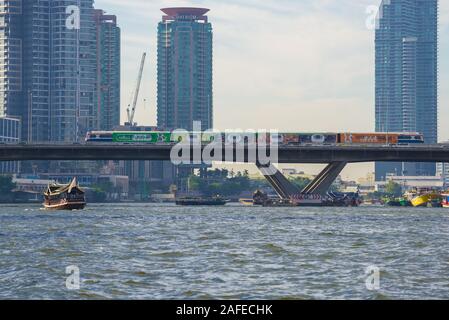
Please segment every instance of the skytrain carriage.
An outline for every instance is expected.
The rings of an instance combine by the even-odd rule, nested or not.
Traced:
[[[336,144],[338,140],[338,134],[334,133],[280,133],[276,134],[270,133],[272,134],[267,134],[268,139],[267,142],[270,143],[276,143],[280,145],[299,145],[310,144],[327,145]]]
[[[359,144],[363,145],[365,144],[372,145],[370,144],[379,145],[385,145],[390,144],[394,145],[398,144],[398,134],[380,133],[340,133],[339,136],[339,143],[344,144]]]
[[[113,134],[112,132],[104,131],[90,131],[92,132],[88,132],[86,135],[85,141],[88,142],[113,142]]]
[[[338,136],[338,143],[341,144],[381,145],[397,145],[420,144],[424,144],[424,135],[417,133],[340,133]]]
[[[424,136],[421,134],[411,133],[413,134],[400,134],[398,137],[398,144],[424,144]]]
[[[417,133],[272,133],[266,132],[253,135],[244,132],[226,133],[214,133],[208,132],[204,133],[196,132],[140,131],[123,132],[119,131],[110,132],[104,131],[93,131],[88,132],[85,139],[87,143],[94,142],[100,143],[103,142],[133,144],[131,143],[158,144],[170,144],[184,142],[189,140],[192,141],[196,138],[200,137],[201,143],[206,144],[220,141],[227,144],[231,144],[248,143],[252,141],[256,141],[260,144],[297,145],[335,145],[337,144],[350,145],[358,144],[363,145],[399,145],[420,144],[424,144],[424,135]]]
[[[312,133],[310,134],[300,134],[300,135],[299,139],[301,144],[312,144],[329,145],[336,144],[338,141],[338,135],[335,133]]]

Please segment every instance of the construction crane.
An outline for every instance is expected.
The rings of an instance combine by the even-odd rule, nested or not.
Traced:
[[[139,94],[141,83],[144,67],[146,56],[146,52],[144,52],[142,56],[140,67],[137,80],[136,86],[132,100],[132,104],[128,104],[127,112],[128,122],[125,123],[125,126],[135,127],[137,125],[134,121],[135,112]]]

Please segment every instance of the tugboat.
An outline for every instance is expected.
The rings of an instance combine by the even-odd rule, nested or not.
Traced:
[[[222,206],[226,205],[229,201],[225,199],[220,196],[216,196],[214,197],[185,197],[177,199],[176,200],[176,205],[183,206]]]
[[[44,201],[43,205],[46,210],[81,210],[85,208],[86,204],[85,197],[85,193],[78,185],[76,178],[74,178],[68,185],[50,184],[44,194]]]

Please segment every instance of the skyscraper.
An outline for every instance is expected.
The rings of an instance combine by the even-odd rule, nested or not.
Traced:
[[[158,84],[157,107],[158,127],[165,129],[178,129],[193,130],[193,121],[201,121],[203,130],[212,128],[213,124],[212,67],[212,27],[205,15],[209,10],[201,8],[166,8],[161,10],[165,13],[158,27]]]
[[[17,114],[22,104],[22,8],[21,1],[4,1],[0,7],[0,117],[4,117],[8,114],[12,115]]]
[[[93,0],[67,0],[53,1],[31,0],[27,1],[9,0],[4,2],[4,6],[0,7],[0,49],[3,54],[0,59],[4,67],[4,76],[0,81],[0,110],[9,115],[19,116],[22,120],[22,138],[31,142],[52,141],[70,142],[80,139],[87,131],[97,127],[97,104],[96,93],[97,87],[96,74],[96,38],[93,5]]]
[[[158,26],[158,49],[157,112],[157,124],[159,128],[167,130],[180,129],[192,131],[194,122],[201,122],[201,130],[213,129],[213,89],[212,68],[213,45],[212,26],[205,15],[210,9],[198,8],[166,8],[161,10],[165,14]],[[155,164],[160,166],[158,171],[163,172],[163,181],[166,182],[175,179],[180,190],[185,190],[187,178],[192,172],[193,168],[188,166],[173,167],[169,162]]]
[[[98,129],[102,130],[109,131],[120,125],[120,51],[120,29],[117,24],[117,18],[113,15],[106,15],[103,10],[95,10],[95,18],[97,34],[97,98],[99,120]]]
[[[376,132],[418,132],[424,134],[425,143],[438,143],[438,129],[437,125],[438,111],[438,0],[385,0],[381,3],[379,21],[375,42],[376,50]],[[376,163],[376,180],[384,180],[388,174],[405,175],[435,175],[436,171],[435,164],[419,163]]]

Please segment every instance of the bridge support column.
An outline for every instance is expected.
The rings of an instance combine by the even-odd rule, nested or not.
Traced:
[[[272,165],[268,166],[263,166],[257,163],[257,166],[261,172],[264,176],[280,197],[281,199],[288,200],[294,195],[300,194],[301,190],[289,181],[277,168]]]
[[[306,194],[317,194],[323,196],[327,194],[331,186],[346,166],[348,162],[333,162],[328,165],[310,184],[303,189],[301,193]]]
[[[325,196],[336,179],[340,174],[347,164],[346,162],[332,162],[305,188],[302,191],[287,179],[277,168],[272,165],[268,166],[263,166],[257,163],[257,166],[261,172],[280,197],[281,199],[290,200],[294,195],[305,194],[312,194]]]

